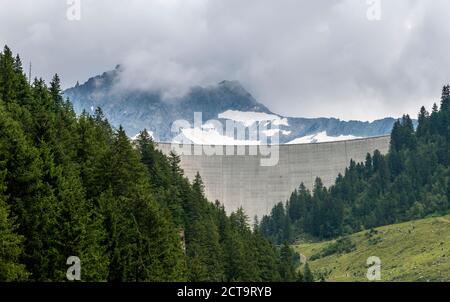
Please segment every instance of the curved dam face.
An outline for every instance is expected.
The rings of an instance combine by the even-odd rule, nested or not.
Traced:
[[[252,221],[255,214],[260,218],[264,215],[269,214],[273,206],[281,201],[285,202],[293,191],[303,182],[311,190],[316,177],[320,177],[326,187],[332,185],[339,173],[343,173],[352,159],[357,162],[361,162],[365,160],[367,153],[372,153],[377,149],[383,154],[388,153],[390,136],[377,137],[335,142],[310,144],[269,146],[277,149],[276,160],[273,165],[266,165],[262,164],[267,157],[267,150],[259,150],[263,147],[249,146],[214,146],[219,152],[212,156],[210,151],[204,151],[200,145],[178,145],[161,143],[157,146],[163,153],[168,154],[172,150],[181,156],[181,167],[191,181],[198,171],[204,181],[206,197],[211,201],[218,200],[225,205],[226,211],[231,212],[242,207]],[[244,148],[246,152],[237,152],[238,148]],[[256,154],[251,148],[257,149]],[[181,148],[185,152],[180,152]]]

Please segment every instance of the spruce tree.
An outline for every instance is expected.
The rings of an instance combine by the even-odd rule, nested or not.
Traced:
[[[303,281],[306,282],[314,282],[315,280],[312,272],[310,268],[308,263],[306,263],[304,267],[303,277]]]
[[[10,103],[16,100],[16,90],[15,92],[16,74],[14,68],[15,60],[12,52],[8,46],[5,46],[2,53],[0,53],[0,99],[7,103]]]
[[[85,193],[80,180],[74,167],[65,167],[57,182],[56,192],[60,207],[58,215],[58,241],[62,243],[59,248],[64,260],[71,256],[75,256],[79,257],[82,263],[82,281],[103,281],[107,280],[108,270],[108,259],[105,248],[101,244],[107,239],[100,214],[93,204],[87,201],[85,197]],[[60,266],[64,266],[63,262]]]
[[[293,282],[297,281],[297,277],[298,277],[294,266],[292,265],[295,260],[295,254],[294,252],[287,242],[285,242],[281,248],[280,253],[280,274],[283,281],[289,282]]]
[[[23,242],[25,238],[16,233],[16,227],[14,224],[15,218],[11,216],[9,209],[6,203],[6,197],[4,194],[6,188],[5,184],[6,170],[0,170],[0,282],[17,281],[22,281],[27,279],[29,275],[25,268],[25,265],[20,262],[20,259],[23,253]],[[2,164],[0,161],[0,168],[2,168]]]
[[[429,114],[423,105],[420,110],[420,112],[418,116],[418,120],[417,135],[418,137],[422,137],[426,136],[429,132]]]

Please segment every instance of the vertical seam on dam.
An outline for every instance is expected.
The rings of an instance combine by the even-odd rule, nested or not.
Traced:
[[[351,159],[348,157],[347,146],[347,141],[343,142],[346,144],[344,144],[345,152],[345,157],[347,162],[349,163]]]

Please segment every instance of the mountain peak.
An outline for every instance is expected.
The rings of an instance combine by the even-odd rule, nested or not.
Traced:
[[[116,82],[117,75],[122,71],[123,66],[118,65],[115,69],[89,79],[86,83],[66,90],[63,94],[72,100],[77,114],[84,110],[91,111],[97,107],[101,107],[109,121],[115,126],[122,125],[131,136],[145,128],[153,132],[157,141],[171,141],[175,135],[172,131],[172,122],[179,120],[183,120],[193,124],[194,112],[202,112],[203,121],[220,118],[226,112],[234,114],[229,119],[243,118],[247,120],[262,114],[278,116],[283,122],[280,132],[280,142],[284,143],[292,141],[300,137],[324,133],[331,137],[351,136],[360,137],[374,136],[386,134],[391,131],[394,120],[388,119],[371,123],[365,123],[356,121],[346,122],[331,118],[306,119],[302,118],[290,118],[277,115],[254,98],[243,86],[239,81],[231,80],[225,80],[215,85],[206,87],[196,86],[176,102],[167,102],[157,93],[134,91],[123,89],[112,89]]]
[[[220,82],[219,85],[224,86],[237,86],[242,87],[242,86],[239,81],[235,80],[224,80]]]
[[[224,80],[219,83],[218,86],[221,87],[225,88],[235,93],[237,93],[242,95],[251,96],[251,95],[242,85],[239,81],[233,80],[232,81],[228,80]]]

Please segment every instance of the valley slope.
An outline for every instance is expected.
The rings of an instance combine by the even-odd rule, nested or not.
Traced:
[[[369,256],[375,256],[381,258],[381,275],[382,281],[450,281],[450,215],[442,217],[437,217],[380,227],[371,232],[365,231],[348,236],[357,247],[354,251],[344,254],[335,254],[308,262],[313,271],[328,274],[326,281],[367,281],[366,275],[367,271],[366,262]],[[335,240],[316,243],[301,243],[294,246],[297,251],[308,258],[320,252]]]

